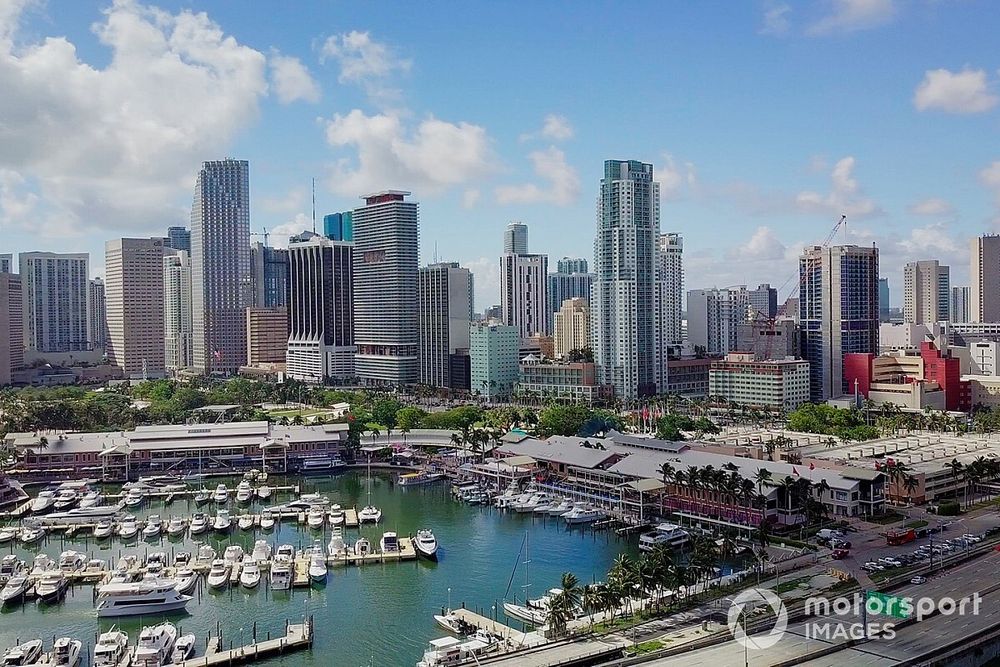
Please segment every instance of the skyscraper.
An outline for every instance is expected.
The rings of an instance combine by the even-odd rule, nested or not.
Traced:
[[[328,238],[335,241],[353,241],[353,229],[352,212],[348,212],[336,213],[325,215],[323,219],[323,235]]]
[[[504,254],[512,253],[515,254],[527,254],[528,250],[528,230],[525,224],[518,222],[510,222],[507,226],[504,233]]]
[[[904,303],[903,314],[905,323],[926,324],[948,320],[950,305],[950,270],[948,266],[942,266],[936,259],[907,263],[904,267]]]
[[[354,270],[355,308],[355,338],[358,348],[356,359],[356,375],[366,382],[377,384],[413,384],[419,380],[419,339],[417,293],[418,247],[418,203],[405,200],[409,192],[391,190],[365,195],[365,206],[354,210],[352,216],[355,244]]]
[[[657,390],[655,317],[656,295],[656,257],[660,218],[658,183],[653,182],[653,165],[635,161],[608,160],[604,164],[604,176],[601,180],[594,251],[595,277],[590,305],[595,359],[600,369],[599,383],[614,385],[616,396],[626,399],[655,394]]]
[[[756,318],[768,319],[773,318],[777,315],[778,305],[777,289],[772,287],[767,283],[759,285],[755,290],[748,290],[748,299],[751,310],[751,318],[758,319]]]
[[[355,376],[355,343],[354,274],[355,268],[353,243],[344,241],[335,241],[311,232],[305,232],[290,239],[289,247],[290,287],[288,336],[286,366],[289,377],[320,384],[329,377],[342,381]]]
[[[419,268],[418,281],[420,348],[419,359],[421,384],[436,387],[451,387],[451,358],[461,350],[468,350],[472,309],[471,297],[472,287],[472,273],[455,262],[443,262]]]
[[[564,257],[557,261],[557,273],[576,274],[586,274],[588,271],[588,263],[586,259],[582,258],[576,258]]]
[[[970,312],[970,287],[966,286],[956,286],[951,288],[951,300],[949,314],[949,321],[964,323],[969,322]]]
[[[708,355],[724,355],[737,350],[739,325],[747,323],[755,312],[751,305],[750,298],[751,292],[744,286],[690,290],[687,295],[687,329],[688,341],[693,345],[704,350]]]
[[[23,294],[24,349],[44,353],[80,352],[88,350],[88,317],[89,257],[88,253],[67,253],[25,252],[19,254],[19,273],[21,277]]]
[[[107,338],[106,301],[104,281],[100,278],[96,278],[90,281],[88,297],[88,336],[89,348],[103,352],[106,348]]]
[[[551,315],[548,311],[548,290],[547,255],[505,253],[500,259],[500,280],[502,319],[504,324],[516,327],[523,339],[536,335],[547,335]]]
[[[121,368],[126,378],[152,379],[165,376],[163,260],[163,237],[150,238],[124,238],[107,241],[105,245],[105,293],[108,336],[106,350],[110,363]]]
[[[192,334],[192,367],[202,374],[233,374],[245,363],[246,345],[246,329],[245,310],[251,303],[249,163],[244,160],[228,159],[204,162],[196,183],[191,219]]]
[[[810,362],[810,394],[813,401],[822,401],[849,391],[845,385],[843,367],[844,355],[848,353],[878,353],[878,285],[879,269],[877,248],[844,245],[828,247],[813,246],[805,249],[799,260],[800,281],[799,300],[802,345],[805,358]]]
[[[13,272],[13,255],[9,253],[0,254],[0,274],[11,273]]]
[[[971,277],[969,314],[971,322],[1000,322],[1000,235],[985,235],[971,240],[971,258],[970,273]]]
[[[190,254],[186,251],[166,249],[163,261],[165,369],[172,373],[191,366],[193,329],[192,318],[192,282]]]
[[[657,278],[660,283],[657,293],[658,297],[656,311],[657,320],[656,329],[662,340],[657,349],[682,343],[682,307],[684,276],[683,265],[683,237],[678,233],[659,234],[657,252]]]
[[[288,295],[288,250],[270,247],[260,242],[252,242],[251,247],[251,281],[253,298],[252,305],[256,307],[267,308],[274,308],[286,306]]]
[[[581,298],[589,304],[594,275],[586,272],[587,264],[585,260],[571,260],[567,262],[565,258],[558,262],[558,272],[548,274],[548,291],[547,295],[549,316],[548,331],[554,331],[554,318],[564,302],[568,299]],[[568,269],[583,269],[583,272],[575,272]]]
[[[177,226],[168,227],[165,248],[184,251],[190,253],[191,249],[191,231],[185,227]]]
[[[510,396],[519,377],[519,351],[521,339],[517,328],[505,325],[477,323],[470,326],[470,342],[471,390],[480,392],[487,399]]]
[[[23,367],[24,349],[23,309],[22,304],[23,294],[20,276],[4,270],[0,275],[0,387],[11,384],[14,372]]]
[[[890,298],[888,278],[879,278],[879,316],[881,321],[888,321],[890,318]]]

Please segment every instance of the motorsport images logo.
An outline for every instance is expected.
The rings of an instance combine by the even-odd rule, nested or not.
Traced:
[[[788,619],[787,612],[779,596],[771,590],[762,588],[752,588],[743,591],[734,598],[727,615],[728,627],[735,641],[746,648],[758,650],[773,647],[780,641],[787,627]],[[751,627],[752,637],[748,633],[746,627],[755,616],[763,616],[763,613],[758,614],[754,612],[764,612],[769,608],[775,619],[773,627],[767,634],[758,634],[763,630]]]

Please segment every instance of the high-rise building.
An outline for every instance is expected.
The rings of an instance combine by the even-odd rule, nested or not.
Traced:
[[[595,261],[595,277],[590,305],[592,321],[592,344],[600,373],[599,383],[613,385],[617,397],[628,399],[657,393],[655,313],[656,307],[656,258],[660,224],[659,184],[653,181],[653,165],[634,161],[607,160],[604,165],[604,176],[601,180],[594,251]]]
[[[288,341],[288,312],[284,307],[270,308],[251,307],[246,309],[247,327],[247,367],[261,367],[271,364],[285,364]]]
[[[193,335],[192,312],[192,282],[190,254],[186,251],[166,249],[163,260],[164,316],[164,333],[165,367],[171,373],[190,367],[193,361],[192,339]]]
[[[286,369],[290,377],[313,383],[321,383],[330,378],[343,382],[355,375],[355,292],[356,288],[354,246],[351,242],[334,241],[310,231],[291,238],[289,245],[290,287]]]
[[[850,353],[878,353],[879,306],[878,289],[879,266],[877,248],[842,245],[827,247],[814,246],[805,249],[799,260],[800,281],[799,302],[802,345],[805,359],[810,362],[810,394],[813,401],[821,401],[847,393],[844,377],[844,355]]]
[[[879,316],[881,321],[888,321],[890,318],[890,295],[888,278],[879,278]]]
[[[684,276],[683,265],[683,237],[678,233],[666,233],[659,236],[657,251],[657,273],[659,284],[656,312],[657,319],[656,328],[662,340],[657,349],[667,346],[682,344],[682,307]]]
[[[192,324],[192,367],[202,374],[234,375],[245,362],[246,344],[245,308],[251,304],[249,162],[243,160],[206,161],[198,175],[192,208],[191,228]]]
[[[777,289],[770,286],[771,285],[766,283],[759,285],[755,290],[748,290],[748,299],[751,310],[750,318],[755,318],[768,319],[776,317],[778,310],[778,302]]]
[[[1000,322],[1000,235],[985,235],[971,240],[971,260],[970,273],[971,277],[969,314],[971,322]]]
[[[517,327],[495,324],[477,323],[470,326],[470,382],[472,391],[477,391],[488,399],[509,396],[517,383],[519,375],[519,353],[521,338]]]
[[[525,224],[518,222],[512,222],[507,225],[504,234],[504,254],[528,254],[528,230]]]
[[[325,215],[323,219],[323,235],[327,238],[336,241],[342,241],[353,242],[353,230],[352,211],[344,212]]]
[[[970,312],[970,287],[966,286],[956,286],[951,288],[951,299],[949,311],[949,321],[962,323],[969,322]]]
[[[594,274],[583,272],[568,272],[562,270],[548,275],[548,307],[550,320],[548,330],[553,331],[555,315],[567,299],[581,298],[589,304]],[[566,260],[560,260],[559,265],[560,269],[572,268],[562,262]],[[577,268],[586,268],[586,262],[582,264],[576,264]]]
[[[472,310],[471,295],[473,286],[471,272],[455,262],[443,262],[419,268],[418,284],[420,348],[419,359],[421,384],[437,387],[452,387],[451,360],[460,350],[468,350]]]
[[[106,299],[104,281],[100,278],[95,278],[89,282],[88,305],[88,337],[90,349],[101,351],[105,350],[107,342]]]
[[[574,274],[584,274],[588,273],[588,263],[586,259],[582,258],[563,257],[557,261],[557,273]]]
[[[903,310],[904,322],[917,324],[932,323],[948,320],[950,304],[950,270],[948,266],[943,266],[936,259],[907,263],[904,267],[904,306]]]
[[[554,356],[559,359],[568,355],[570,351],[583,349],[590,346],[590,311],[587,299],[578,298],[566,299],[554,318]]]
[[[251,281],[253,298],[252,303],[253,307],[270,308],[276,308],[286,306],[288,297],[288,250],[270,247],[260,242],[252,242],[251,247]]]
[[[4,270],[0,275],[0,386],[10,385],[13,380],[13,373],[23,367],[24,355],[24,337],[22,300],[23,294],[20,276]]]
[[[749,322],[755,313],[750,303],[750,292],[744,285],[727,288],[712,288],[687,291],[687,337],[689,342],[709,355],[724,355],[738,350],[738,325]]]
[[[107,241],[105,245],[105,284],[106,316],[108,332],[106,351],[110,363],[121,368],[126,378],[152,379],[165,376],[163,260],[163,237],[150,238],[124,238]]]
[[[188,228],[180,226],[173,226],[168,227],[165,248],[183,251],[190,253],[191,249],[191,232]]]
[[[547,255],[505,253],[500,259],[500,277],[502,320],[507,325],[516,327],[522,338],[547,334],[550,317],[548,310],[548,264]]]
[[[419,339],[417,293],[418,253],[418,203],[404,200],[411,193],[391,190],[365,195],[365,205],[354,210],[352,216],[355,244],[354,268],[355,312],[355,338],[358,348],[355,371],[357,376],[367,383],[401,385],[417,383],[419,376]]]
[[[85,351],[89,349],[88,336],[88,319],[89,257],[88,253],[67,253],[25,252],[19,254],[19,273],[22,281],[24,338],[25,350],[43,353],[56,353]]]
[[[0,274],[13,273],[13,255],[10,253],[0,254]]]

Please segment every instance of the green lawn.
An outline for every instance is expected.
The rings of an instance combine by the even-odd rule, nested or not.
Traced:
[[[925,527],[928,525],[928,521],[924,520],[916,520],[907,523],[903,526],[906,528],[910,528],[917,529]]]
[[[867,518],[870,522],[882,525],[890,524],[905,519],[905,516],[899,513],[890,511],[880,515],[873,515]]]
[[[649,641],[643,642],[626,649],[626,653],[631,656],[640,655],[653,652],[663,648],[664,644],[662,641],[656,640],[651,640]]]

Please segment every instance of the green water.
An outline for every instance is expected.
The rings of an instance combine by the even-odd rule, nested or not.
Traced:
[[[249,591],[239,588],[211,592],[203,584],[183,614],[167,616],[184,631],[198,635],[200,655],[207,635],[221,628],[225,645],[249,643],[255,626],[258,639],[284,634],[285,622],[299,622],[305,614],[314,616],[317,631],[313,650],[257,663],[262,665],[411,666],[416,664],[429,640],[443,635],[431,617],[448,604],[449,590],[453,607],[462,603],[489,616],[502,602],[526,532],[530,546],[529,593],[534,598],[557,584],[562,571],[572,571],[584,582],[602,578],[614,557],[621,551],[636,554],[635,539],[623,541],[608,533],[568,527],[558,519],[499,512],[488,507],[471,507],[454,501],[444,483],[407,489],[394,485],[388,476],[373,476],[371,501],[384,511],[381,524],[343,531],[349,544],[362,533],[376,545],[383,531],[392,530],[404,536],[426,526],[434,531],[440,545],[438,563],[423,560],[352,567],[331,567],[325,587],[271,592],[263,579],[260,588]],[[134,639],[141,627],[159,619],[96,619],[93,607],[93,585],[74,586],[63,604],[48,607],[32,602],[0,611],[0,650],[20,639],[42,637],[48,645],[53,636],[73,636],[92,646],[96,634],[116,623]],[[62,550],[73,549],[116,563],[126,553],[196,551],[197,539],[122,542],[117,539],[97,543],[92,539],[64,541],[55,536],[27,551],[18,545],[12,549],[28,562],[40,551],[56,559]],[[194,537],[210,541],[220,554],[228,543],[240,543],[248,552],[256,539],[307,547],[316,538],[325,546],[330,534],[286,523],[273,532],[241,531],[234,530],[223,540],[209,533]],[[367,504],[365,476],[349,473],[329,478],[309,478],[302,483],[303,492],[317,490],[345,507]],[[136,515],[187,516],[198,510],[192,501],[178,501],[167,507],[155,502],[136,509]],[[509,592],[523,596],[524,570],[519,567]],[[268,504],[284,503],[292,497],[272,496]],[[272,478],[271,484],[300,483]],[[233,499],[228,506],[234,514],[240,513]],[[232,491],[237,480],[226,480]],[[212,514],[211,503],[201,509]]]

